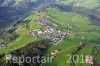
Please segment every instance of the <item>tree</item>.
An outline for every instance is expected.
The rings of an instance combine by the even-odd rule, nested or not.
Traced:
[[[7,31],[4,31],[2,34],[2,38],[6,40],[7,41],[11,41],[15,39],[16,37],[16,35]]]

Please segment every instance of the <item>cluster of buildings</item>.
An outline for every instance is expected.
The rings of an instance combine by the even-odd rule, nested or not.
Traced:
[[[36,20],[42,25],[47,25],[49,21],[41,16],[38,16],[40,17]]]
[[[36,36],[39,37],[43,36],[43,31],[42,31],[39,29],[34,29],[30,31],[30,33],[32,36]]]
[[[60,54],[60,50],[58,49],[56,50],[55,50],[51,53],[52,57],[55,57]]]
[[[57,26],[59,26],[54,23],[52,23],[53,27],[50,25],[49,26],[49,21],[43,17],[41,16],[39,16],[37,20],[39,23],[40,24],[42,25],[46,25],[47,28],[43,29],[45,30],[35,29],[31,30],[30,33],[32,36],[42,37],[46,37],[47,38],[55,45],[57,45],[64,39],[65,35],[71,34],[70,33],[69,29],[67,32],[63,32],[58,29]]]
[[[0,44],[0,48],[5,48],[8,47],[4,44]]]
[[[62,34],[58,34],[60,35],[56,37],[51,40],[55,46],[56,45],[59,44],[64,38],[66,34],[67,33],[60,33]],[[59,33],[59,32],[58,31],[58,33]]]
[[[47,38],[55,45],[59,44],[64,38],[64,37],[66,34],[66,32],[62,32],[59,30],[49,27],[49,28],[43,30],[37,29],[31,30],[30,32],[32,36],[42,37],[46,37]]]

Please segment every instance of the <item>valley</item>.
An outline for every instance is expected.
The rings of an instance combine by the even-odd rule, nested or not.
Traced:
[[[5,29],[0,32],[0,46],[3,48],[0,48],[0,66],[12,66],[10,65],[17,66],[89,66],[93,65],[94,66],[99,66],[100,64],[100,60],[99,62],[100,56],[100,51],[99,53],[100,47],[100,20],[99,15],[100,17],[100,12],[96,10],[91,11],[91,9],[89,9],[88,10],[88,5],[85,6],[87,8],[82,7],[82,8],[79,6],[78,7],[74,6],[58,4],[58,1],[57,4],[51,4],[47,6],[46,5],[40,8],[40,7],[35,10],[34,9],[30,11],[30,14],[28,11],[28,15],[24,14],[25,16],[20,20],[19,18],[18,21],[22,21],[20,23],[14,22],[14,24],[12,24]],[[5,59],[6,55],[10,55],[9,54],[13,57],[19,57],[23,56],[25,57],[29,56],[30,57],[39,55],[41,57],[47,57],[48,55],[53,58],[52,63],[37,63],[39,62],[32,63],[32,62],[27,64],[25,61],[25,63],[21,63],[21,65],[17,65],[20,63],[10,63],[6,64],[5,62],[6,58]],[[92,56],[93,58],[92,62],[94,63],[87,63],[86,61],[86,57],[88,56]],[[91,6],[92,9],[97,6],[99,5],[93,5],[93,7]],[[65,4],[67,2],[61,2]],[[84,6],[84,3],[83,1],[83,5],[80,6]],[[50,1],[54,3],[53,0]],[[75,5],[77,4],[72,4]],[[8,20],[10,19],[9,17]],[[76,3],[78,3],[77,1]],[[48,2],[49,4],[49,1]],[[83,8],[83,11],[82,9]]]

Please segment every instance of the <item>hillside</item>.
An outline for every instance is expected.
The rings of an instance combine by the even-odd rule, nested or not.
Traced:
[[[83,55],[83,56],[94,53],[92,51],[94,44],[100,44],[99,40],[97,39],[100,39],[100,34],[99,36],[100,30],[100,26],[92,25],[90,25],[91,23],[89,19],[85,16],[80,15],[75,13],[69,12],[63,12],[58,9],[54,7],[51,8],[47,8],[47,11],[50,17],[47,18],[51,21],[49,22],[52,22],[58,24],[62,30],[63,29],[65,31],[69,30],[72,31],[72,35],[71,33],[70,35],[65,37],[65,38],[60,44],[56,46],[52,46],[48,48],[47,53],[44,54],[51,54],[52,52],[53,51],[57,49],[60,49],[62,53],[58,55],[58,56],[53,59],[54,60],[53,63],[49,63],[41,65],[42,66],[48,66],[46,65],[51,66],[70,66],[70,63],[63,62],[65,61],[69,60],[68,59],[66,55],[71,54],[74,50],[76,48],[75,46],[80,44],[78,43],[84,41],[82,38],[83,37],[85,37],[85,43],[86,41],[87,43],[86,47],[80,50],[80,52],[79,50],[77,54],[79,55]],[[79,61],[78,63],[74,65],[79,66],[81,65],[82,66],[87,66],[87,64],[83,63],[82,65]],[[92,42],[92,46],[90,45]],[[73,28],[70,28],[71,27]],[[89,48],[86,48],[87,47]],[[98,54],[99,56],[99,53]]]
[[[99,53],[100,47],[100,25],[99,17],[100,13],[96,10],[91,10],[100,5],[99,4],[95,2],[99,2],[99,0],[92,0],[87,2],[87,0],[82,1],[84,0],[75,1],[77,0],[71,1],[72,0],[63,1],[62,4],[58,2],[57,1],[55,5],[53,0],[48,0],[47,2],[44,0],[43,1],[39,0],[28,0],[30,1],[22,0],[16,0],[16,3],[18,3],[19,6],[14,7],[12,8],[9,4],[9,8],[8,5],[7,5],[0,7],[3,10],[0,10],[3,13],[0,13],[1,15],[0,19],[3,26],[1,27],[4,27],[4,25],[12,21],[13,24],[11,24],[6,28],[0,32],[0,66],[44,66],[89,66],[89,63],[85,62],[87,61],[85,60],[87,55],[91,55],[93,58],[93,65],[95,66],[99,66],[100,64],[100,60],[99,62],[100,56],[100,51]],[[41,57],[45,57],[50,56],[48,57],[52,58],[52,63],[48,63],[44,62],[38,63],[35,59],[35,63],[30,62],[30,63],[25,62],[23,63],[10,63],[6,64],[5,62],[6,58],[5,58],[7,54],[9,56],[10,53],[11,57],[23,57],[24,55],[25,59],[27,56],[33,58],[31,57],[36,57],[37,55]],[[19,16],[20,14],[20,10],[24,15]],[[32,8],[27,8],[30,6],[30,2],[32,4],[31,7]],[[6,15],[11,15],[13,16],[4,16],[4,12],[5,14]],[[20,4],[24,5],[22,6],[21,5],[21,10],[18,8],[20,8]],[[91,5],[92,3],[96,3],[96,5]],[[69,3],[67,5],[63,5],[67,3],[65,2]],[[89,5],[90,2],[91,7],[87,6]],[[17,7],[19,11],[17,13]],[[10,8],[10,14],[8,14]],[[5,11],[9,10],[8,11],[6,14]],[[21,11],[24,9],[25,12]],[[13,6],[15,5],[15,3],[14,2]],[[14,13],[11,12],[14,10]],[[42,60],[40,57],[39,60]],[[12,61],[12,59],[8,60],[11,61]],[[27,6],[25,8],[23,6]],[[84,6],[82,5],[87,4]],[[10,0],[11,2],[13,1],[11,0]],[[3,20],[7,19],[6,20],[6,21]],[[47,4],[49,3],[50,5]],[[73,5],[70,4],[72,3]],[[29,9],[28,11],[26,10]],[[57,54],[54,53],[56,52]],[[1,6],[1,2],[0,4]]]
[[[75,6],[80,6],[90,8],[90,9],[93,8],[99,7],[100,6],[99,2],[100,4],[100,0],[58,0],[58,1],[67,5],[68,4]]]
[[[92,9],[93,12],[91,13],[95,14],[95,12],[97,16],[92,18],[97,18],[98,19],[100,15],[100,11],[99,13],[100,9],[99,5],[100,1],[98,0],[87,0],[89,1],[85,0],[46,0],[48,1],[42,0],[43,1],[39,0],[11,0],[5,1],[7,0],[1,0],[0,3],[0,23],[2,23],[2,25],[0,25],[0,29],[1,28],[8,26],[9,24],[10,22],[10,24],[15,21],[18,22],[18,19],[22,19],[26,16],[34,9],[44,7],[49,4],[55,3],[58,4],[63,4],[71,6],[70,7],[74,6],[72,7],[75,8],[79,10],[84,9],[86,11],[88,9]],[[78,11],[81,12],[83,11]]]
[[[54,2],[53,0],[47,0],[49,1],[41,0],[43,1],[39,0],[7,0],[9,1],[5,0],[0,0],[0,21],[1,25],[0,23],[0,29],[6,27],[10,24],[12,23],[19,22],[19,20],[21,20],[31,13],[32,11],[41,7],[44,7],[44,4],[46,6],[47,5]]]
[[[28,43],[33,42],[37,40],[44,39],[44,37],[38,38],[34,36],[32,36],[30,35],[30,31],[33,29],[40,29],[44,30],[46,27],[47,26],[42,26],[42,25],[38,23],[36,19],[37,19],[39,15],[40,16],[47,18],[50,22],[50,24],[54,23],[58,25],[59,26],[61,27],[57,28],[65,32],[66,31],[70,30],[71,32],[72,33],[68,36],[65,36],[64,40],[56,46],[54,45],[49,45],[48,50],[44,52],[46,53],[43,55],[48,54],[49,54],[56,49],[60,49],[63,53],[62,53],[58,56],[55,58],[55,62],[54,62],[51,64],[46,64],[41,65],[44,66],[48,65],[51,66],[51,65],[54,66],[66,66],[66,64],[65,62],[67,57],[66,56],[67,54],[71,54],[76,47],[78,47],[75,45],[79,45],[79,42],[83,41],[82,37],[85,37],[85,42],[87,42],[87,46],[86,44],[85,48],[81,49],[81,51],[78,51],[79,55],[83,54],[84,56],[88,54],[91,54],[92,52],[92,50],[91,50],[94,45],[94,44],[98,44],[100,43],[99,41],[100,37],[99,32],[100,34],[100,26],[92,25],[90,21],[86,16],[82,16],[78,14],[71,12],[64,12],[60,10],[56,7],[51,7],[51,6],[47,8],[46,9],[33,11],[33,13],[24,19],[24,22],[16,26],[17,28],[12,32],[14,32],[19,35],[16,39],[10,42],[8,42],[7,46],[9,47],[1,49],[0,48],[0,52],[1,54],[5,53],[9,53],[7,52],[15,50],[17,49],[21,49],[19,48],[26,46]],[[71,46],[75,46],[71,51],[71,49],[67,51],[67,48],[73,47]],[[81,66],[87,66],[86,62],[85,64],[81,64]],[[92,46],[88,45],[92,43]],[[79,63],[75,65],[80,65],[80,63]],[[86,47],[88,47],[89,46],[88,50]],[[14,30],[12,29],[11,29],[9,30]],[[63,58],[66,57],[65,59]],[[67,65],[68,66],[69,66],[69,64]],[[83,53],[84,51],[84,55]],[[98,61],[97,59],[96,61]],[[57,65],[56,64],[57,62]]]

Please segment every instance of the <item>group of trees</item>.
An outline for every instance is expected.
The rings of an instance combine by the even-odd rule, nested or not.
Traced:
[[[35,57],[37,56],[37,55],[41,57],[43,54],[43,52],[46,48],[47,50],[47,45],[45,44],[45,40],[39,40],[41,41],[37,41],[29,43],[28,45],[20,49],[10,52],[11,55],[13,56],[20,57],[24,56],[25,58],[28,57],[32,57],[30,58]],[[29,63],[25,62],[20,65],[22,66],[37,66],[41,63],[38,63],[36,60],[33,64],[33,62]],[[4,62],[0,64],[0,66],[19,66],[17,62],[16,64],[14,63],[9,63],[11,62],[7,63]],[[41,59],[40,58],[40,60],[41,60]]]
[[[99,66],[100,64],[99,57],[100,59],[100,46],[98,46],[94,45],[92,50],[92,54],[94,57],[93,58],[94,62],[94,66]]]
[[[17,35],[17,34],[9,32],[10,31],[3,31],[2,34],[2,38],[6,41],[8,42],[13,40],[16,39]]]
[[[59,6],[57,7],[61,9],[60,10],[67,12],[68,12],[68,11],[77,13],[84,16],[84,15],[88,17],[89,17],[90,21],[91,19],[92,24],[99,25],[100,25],[100,12],[98,11],[99,7],[98,8],[94,8],[90,9],[85,7],[79,6],[65,5],[53,5],[55,6]]]
[[[96,10],[98,9],[93,8],[95,9],[90,9],[83,7],[73,7],[73,11],[74,11],[79,14],[88,16],[92,23],[93,24],[100,25],[100,12],[98,11]]]

